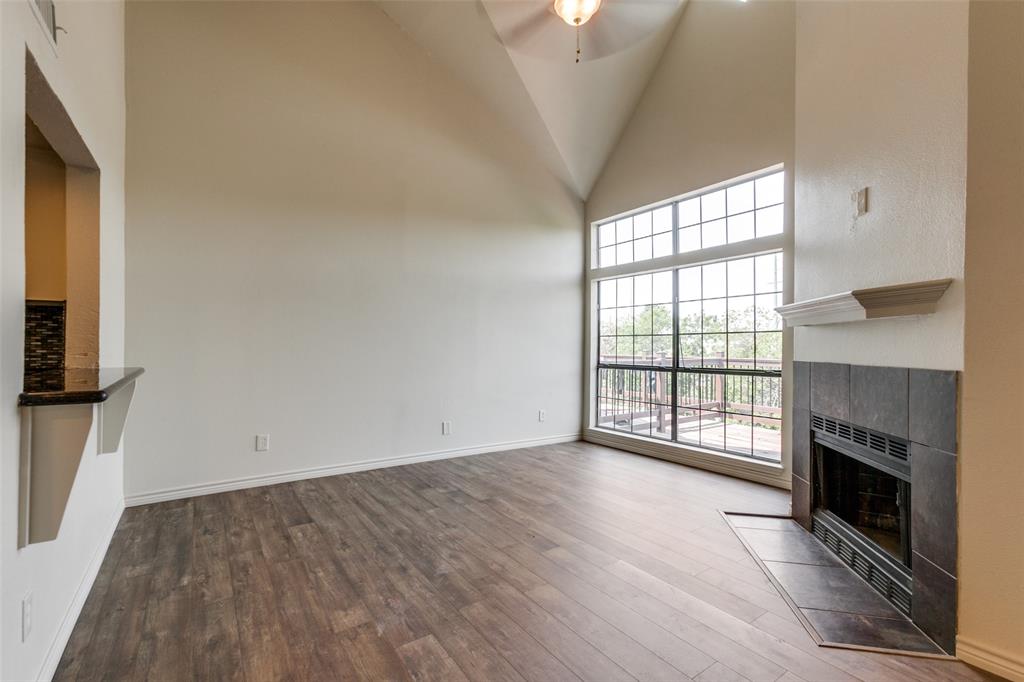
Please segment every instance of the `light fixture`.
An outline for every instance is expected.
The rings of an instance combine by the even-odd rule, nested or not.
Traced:
[[[601,0],[554,0],[554,11],[560,17],[569,25],[577,27],[586,23],[598,10],[601,4]]]
[[[579,28],[594,16],[600,7],[602,0],[554,0],[554,12],[568,24],[576,28],[576,63],[580,62],[581,56]]]

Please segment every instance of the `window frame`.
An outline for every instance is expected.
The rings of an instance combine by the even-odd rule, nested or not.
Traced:
[[[664,200],[590,222],[587,237],[586,286],[587,333],[585,337],[587,368],[584,384],[584,436],[586,440],[717,471],[786,488],[790,486],[789,422],[790,414],[788,397],[791,366],[792,330],[783,326],[782,345],[782,449],[780,462],[743,455],[738,455],[675,441],[677,426],[673,419],[672,440],[598,428],[598,368],[608,366],[599,362],[598,288],[601,281],[663,271],[675,271],[682,268],[780,252],[783,256],[783,303],[791,302],[792,278],[791,229],[792,219],[792,174],[782,163],[739,176]],[[781,171],[785,172],[783,187],[783,232],[679,253],[679,203],[771,175]],[[602,225],[662,208],[671,205],[673,254],[659,258],[601,267],[598,261],[598,231]],[[678,363],[678,277],[673,274],[673,360],[669,366],[638,366],[634,369],[654,371],[669,369],[673,374],[673,389]],[[673,390],[673,401],[678,399]]]

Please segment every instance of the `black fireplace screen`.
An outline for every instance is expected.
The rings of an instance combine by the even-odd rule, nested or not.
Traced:
[[[910,483],[904,480],[818,442],[819,486],[817,504],[839,518],[868,539],[898,562],[910,568],[910,541],[909,534],[910,508]]]

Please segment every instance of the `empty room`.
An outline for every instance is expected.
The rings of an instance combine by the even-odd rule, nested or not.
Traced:
[[[0,0],[0,680],[616,682],[1024,682],[1024,0]]]

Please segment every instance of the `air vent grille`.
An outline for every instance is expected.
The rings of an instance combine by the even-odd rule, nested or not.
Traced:
[[[911,594],[904,587],[894,580],[840,535],[821,523],[815,522],[813,526],[813,534],[858,575],[867,582],[902,612],[909,615],[911,607]]]
[[[907,443],[878,433],[837,420],[812,413],[811,423],[812,429],[861,446],[891,457],[905,461],[909,460],[909,449]]]

